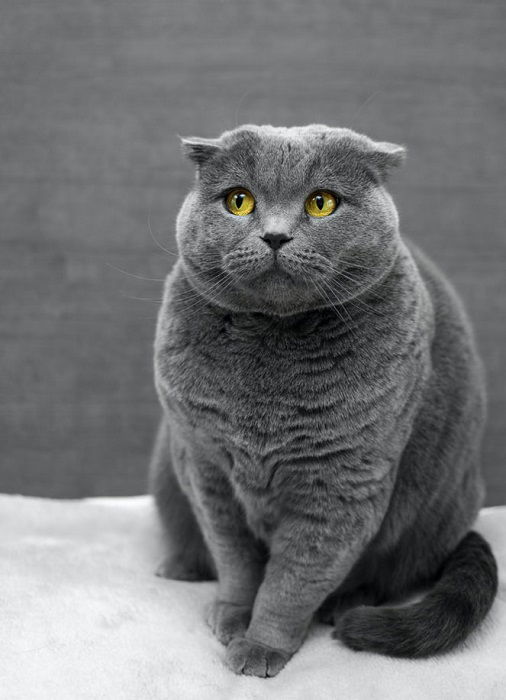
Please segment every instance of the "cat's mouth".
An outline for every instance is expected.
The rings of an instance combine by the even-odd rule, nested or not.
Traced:
[[[285,273],[287,272],[282,260],[278,254],[274,253],[273,256],[273,260],[271,265],[269,269],[272,271],[277,272]]]
[[[259,278],[265,279],[284,280],[293,280],[293,276],[283,263],[281,259],[276,255],[274,255],[274,259],[271,265],[259,275]]]
[[[234,279],[236,288],[245,292],[252,303],[256,300],[261,300],[270,307],[291,309],[305,287],[302,270],[293,264],[293,261],[282,253],[270,251],[263,254],[252,255],[248,261],[247,257],[235,254],[225,261],[224,267]]]
[[[301,281],[296,278],[281,262],[277,261],[270,266],[255,277],[248,286],[255,295],[267,301],[276,305],[281,303],[289,308],[295,299],[299,297],[299,291],[301,287]]]
[[[239,284],[245,288],[257,294],[270,297],[274,294],[286,293],[288,289],[296,285],[296,281],[293,276],[280,262],[276,260],[270,265],[256,272],[256,274],[248,276],[248,278],[242,278]]]

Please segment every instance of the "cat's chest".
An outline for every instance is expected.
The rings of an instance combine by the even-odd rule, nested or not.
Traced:
[[[324,428],[328,421],[335,421],[337,414],[344,409],[350,395],[349,389],[354,377],[352,351],[350,345],[319,333],[300,335],[265,329],[255,333],[226,324],[221,329],[211,328],[201,339],[186,346],[165,344],[163,359],[159,364],[163,397],[168,408],[178,418],[222,441],[231,452],[266,456],[293,444],[301,443],[315,430]]]
[[[343,459],[346,464],[341,479],[354,477],[350,465],[357,450],[364,456],[385,452],[385,445],[403,439],[402,422],[409,422],[410,411],[405,408],[412,400],[420,371],[419,348],[406,345],[402,350],[395,345],[392,334],[387,331],[376,339],[357,331],[350,336],[333,327],[298,334],[265,328],[257,333],[222,321],[199,329],[198,337],[185,331],[183,324],[169,318],[159,326],[155,361],[157,385],[161,399],[171,419],[182,428],[183,439],[199,447],[204,459],[217,464],[226,472],[236,494],[243,504],[250,528],[266,541],[281,516],[282,495],[287,487],[299,489],[315,464],[317,473],[325,474],[326,465]]]

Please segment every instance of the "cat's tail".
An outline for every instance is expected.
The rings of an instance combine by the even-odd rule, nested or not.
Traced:
[[[489,545],[478,533],[471,531],[461,541],[444,564],[440,577],[431,591],[420,601],[405,607],[396,608],[365,606],[350,609],[337,619],[334,635],[352,649],[371,651],[391,656],[411,658],[425,657],[448,651],[463,641],[485,617],[492,605],[498,587],[497,565]]]

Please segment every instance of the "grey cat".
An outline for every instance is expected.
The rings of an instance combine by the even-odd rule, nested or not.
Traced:
[[[479,624],[491,607],[497,588],[497,565],[486,541],[470,529],[483,500],[483,487],[479,472],[479,446],[485,411],[483,374],[468,321],[457,295],[443,275],[417,248],[400,238],[396,208],[384,185],[388,172],[403,161],[404,149],[343,129],[317,125],[289,128],[245,125],[214,139],[183,139],[184,151],[197,166],[195,185],[184,201],[177,220],[178,260],[168,277],[158,322],[155,347],[155,377],[164,412],[151,464],[152,489],[172,548],[159,573],[177,579],[218,578],[218,594],[208,619],[218,639],[226,645],[226,662],[235,672],[259,676],[275,676],[301,645],[314,616],[335,625],[334,635],[351,648],[404,657],[423,657],[453,649]],[[419,602],[403,606],[385,606],[431,586]]]

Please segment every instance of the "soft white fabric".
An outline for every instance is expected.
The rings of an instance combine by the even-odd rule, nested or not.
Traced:
[[[110,700],[220,700],[224,699],[379,700],[386,699],[485,700],[506,699],[506,507],[483,509],[477,527],[490,541],[500,564],[502,585],[490,618],[464,649],[440,658],[420,661],[395,660],[371,654],[352,652],[331,638],[329,626],[315,626],[306,642],[276,679],[237,677],[223,664],[224,648],[214,639],[204,620],[205,608],[212,600],[216,584],[171,582],[154,577],[153,571],[164,549],[152,502],[148,497],[62,501],[0,495],[0,698],[7,700],[71,700],[103,698]]]

